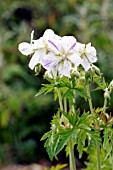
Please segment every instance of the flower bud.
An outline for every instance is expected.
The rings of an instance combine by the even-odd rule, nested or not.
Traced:
[[[84,85],[84,84],[86,80],[84,76],[82,77],[80,77],[79,80],[79,85]]]
[[[75,77],[79,78],[80,77],[80,73],[77,71],[74,72]]]
[[[35,72],[37,76],[40,72],[41,70],[41,64],[37,65],[35,68]]]
[[[71,71],[74,76],[78,78],[80,77],[80,75],[79,71],[76,71],[78,70],[73,68]]]
[[[95,72],[95,70],[92,66],[89,71],[89,74],[91,77],[94,76]]]
[[[101,75],[100,70],[97,66],[93,65],[92,68],[98,75]]]
[[[110,88],[113,88],[113,80],[112,80],[109,85]]]
[[[106,91],[104,94],[104,98],[106,98],[106,99],[110,98],[110,96],[109,92]]]

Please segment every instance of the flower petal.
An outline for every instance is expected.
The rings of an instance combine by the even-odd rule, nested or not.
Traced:
[[[29,63],[29,67],[32,71],[33,70],[35,66],[39,63],[41,63],[43,57],[46,53],[46,51],[44,50],[37,50],[32,57]]]
[[[46,55],[45,56],[43,59],[42,64],[44,68],[48,70],[48,69],[51,70],[55,68],[61,60],[62,58],[59,56],[55,56],[54,53],[50,52],[52,53],[50,53]]]
[[[32,47],[31,44],[30,44],[26,42],[23,42],[19,44],[18,48],[19,50],[22,54],[27,56],[28,55],[33,53]]]
[[[63,64],[61,63],[58,68],[59,75],[62,77],[65,76],[70,78],[70,70],[72,69],[71,64],[68,60],[64,60]]]
[[[59,48],[58,47],[53,41],[49,40],[48,39],[49,47],[50,49],[54,49],[52,51],[59,54],[60,52]]]
[[[76,53],[73,54],[68,56],[68,58],[71,62],[77,66],[79,66],[81,62],[81,60],[80,56]]]
[[[46,48],[46,46],[44,42],[44,38],[42,37],[36,40],[31,41],[34,42],[32,44],[32,48],[36,50],[37,49],[41,49]]]
[[[90,67],[90,64],[87,58],[85,57],[83,57],[82,60],[81,65],[84,67],[85,71],[88,71]]]
[[[95,63],[98,59],[96,56],[90,55],[89,54],[88,59],[91,63]]]
[[[63,48],[65,51],[66,52],[72,51],[74,48],[76,44],[76,39],[72,36],[65,36],[63,37],[62,37],[61,41]]]
[[[78,55],[82,55],[81,54],[85,47],[85,44],[84,44],[77,42],[75,47],[74,50],[75,53],[78,53]]]
[[[96,49],[90,45],[92,44],[90,43],[89,42],[86,46],[86,53],[88,54],[86,54],[88,58],[88,60],[92,63],[94,63],[98,60],[96,56]]]
[[[43,37],[48,39],[49,38],[54,35],[54,31],[50,29],[48,29],[44,32]]]

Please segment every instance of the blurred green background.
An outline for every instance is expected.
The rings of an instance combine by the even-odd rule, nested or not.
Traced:
[[[23,56],[18,50],[18,43],[25,41],[30,42],[30,34],[33,29],[35,32],[35,39],[36,39],[43,35],[44,31],[48,28],[53,29],[58,34],[62,36],[65,35],[72,35],[76,37],[79,42],[86,43],[91,42],[93,46],[97,49],[98,61],[97,66],[99,66],[108,84],[113,78],[113,1],[111,0],[61,0],[1,0],[0,3],[0,165],[8,163],[27,163],[37,162],[43,158],[47,158],[47,155],[44,150],[43,143],[39,141],[41,137],[50,127],[50,121],[53,115],[57,110],[58,103],[54,102],[52,94],[44,96],[36,97],[35,96],[42,83],[46,82],[43,78],[43,69],[39,76],[34,76],[34,72],[28,69],[29,57]],[[102,95],[104,94],[100,91],[92,93],[94,99],[93,102],[95,107],[102,106],[103,102]],[[78,108],[81,104],[84,110],[84,99],[78,98],[77,102]],[[113,110],[113,98],[112,96],[109,112]]]

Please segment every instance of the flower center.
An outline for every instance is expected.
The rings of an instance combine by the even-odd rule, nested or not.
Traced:
[[[87,57],[86,54],[86,49],[85,48],[80,52],[81,56],[79,57],[83,58],[84,56]]]
[[[65,54],[64,53],[62,56],[62,60],[68,59],[67,58]]]

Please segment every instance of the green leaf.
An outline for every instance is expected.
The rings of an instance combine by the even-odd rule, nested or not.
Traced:
[[[80,127],[78,126],[84,125],[84,122],[86,124],[89,119],[89,113],[83,113],[79,119],[76,125],[76,126]],[[87,120],[87,121],[86,122],[86,120]]]
[[[46,94],[53,91],[55,86],[54,84],[43,84],[44,87],[41,87],[41,88],[37,94],[35,95],[37,96],[42,94]]]
[[[68,113],[66,113],[63,111],[60,112],[68,119],[69,123],[73,126],[75,126],[76,120],[76,114]]]
[[[83,145],[81,140],[80,139],[77,145],[77,149],[79,153],[79,158],[83,157],[82,156],[83,149]]]
[[[74,88],[80,95],[80,96],[85,98],[85,99],[89,98],[87,95],[87,93],[84,87],[80,86],[78,86]]]
[[[93,90],[100,90],[100,89],[104,90],[107,86],[106,82],[105,82],[104,78],[101,77],[95,74],[94,78],[93,76],[93,81],[99,86],[95,89]]]
[[[40,140],[42,140],[40,141],[44,140],[50,136],[51,136],[52,132],[52,130],[44,134]]]
[[[59,133],[60,137],[60,138],[56,152],[57,155],[64,147],[67,143],[70,138],[73,134],[75,132],[74,129],[70,129],[72,130],[63,130]]]
[[[51,161],[53,160],[53,157],[56,157],[56,150],[59,140],[59,136],[57,135],[53,132],[52,134],[51,132],[51,136],[48,136],[48,138],[45,143],[44,146],[45,147]],[[46,137],[45,135],[44,137]]]

